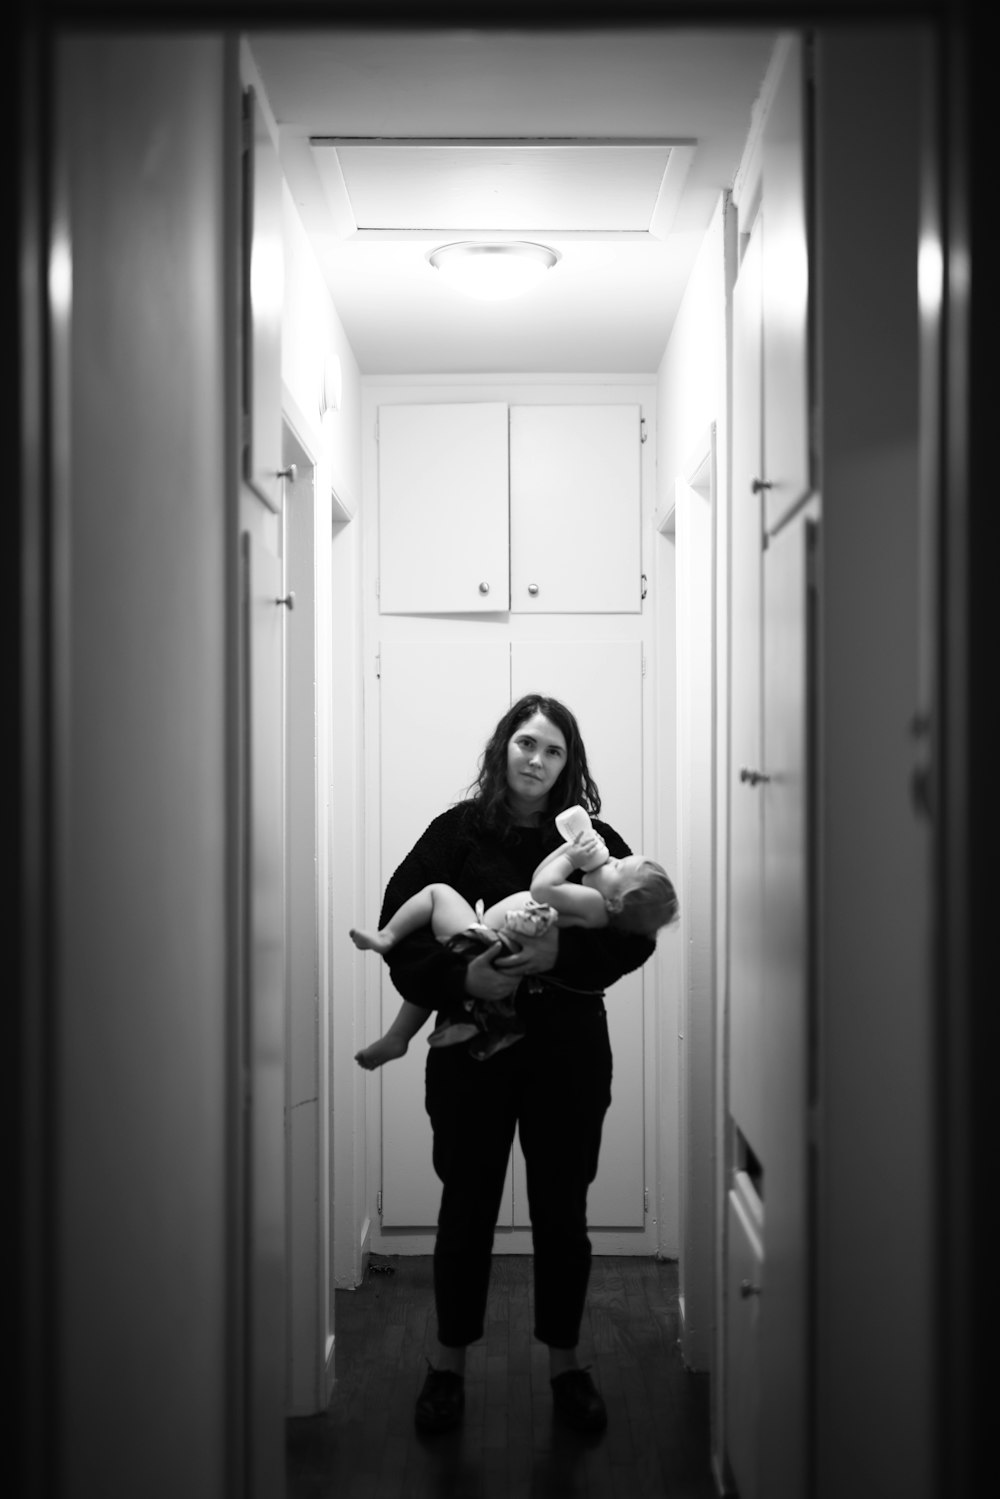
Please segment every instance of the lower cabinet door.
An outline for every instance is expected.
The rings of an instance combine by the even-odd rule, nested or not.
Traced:
[[[763,1289],[763,1210],[751,1181],[739,1172],[727,1203],[727,1293],[725,1403],[726,1448],[729,1465],[741,1499],[760,1499],[758,1447],[760,1370],[759,1345],[760,1302]]]

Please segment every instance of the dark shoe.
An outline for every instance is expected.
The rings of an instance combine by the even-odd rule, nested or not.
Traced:
[[[415,1422],[417,1430],[425,1434],[437,1434],[453,1429],[461,1423],[464,1410],[464,1376],[445,1370],[437,1370],[428,1363],[428,1373],[415,1407]]]
[[[578,1368],[569,1370],[551,1379],[555,1415],[560,1421],[578,1431],[595,1433],[603,1430],[607,1424],[607,1413],[603,1399],[586,1369]]]

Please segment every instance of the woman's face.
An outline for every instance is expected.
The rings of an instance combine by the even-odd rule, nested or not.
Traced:
[[[567,745],[562,731],[540,712],[536,712],[516,729],[508,743],[507,752],[507,779],[511,802],[514,810],[529,814],[541,813],[546,809],[549,793],[567,762]]]

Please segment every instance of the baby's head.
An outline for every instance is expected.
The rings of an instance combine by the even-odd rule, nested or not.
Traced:
[[[583,876],[583,882],[599,890],[605,901],[610,926],[618,930],[654,937],[658,930],[678,920],[679,906],[676,892],[670,879],[661,864],[640,855],[630,855],[623,858],[611,858],[605,864]]]

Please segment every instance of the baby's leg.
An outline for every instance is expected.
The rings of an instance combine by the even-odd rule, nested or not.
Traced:
[[[465,929],[476,920],[475,910],[453,887],[439,882],[427,886],[403,903],[384,928],[374,932],[351,928],[349,934],[357,947],[378,952],[384,956],[399,940],[429,923],[435,936],[442,941]]]
[[[432,930],[436,938],[443,942],[465,930],[477,921],[476,912],[472,905],[451,886],[444,884],[434,884],[426,888],[431,892],[432,909],[429,917]]]
[[[365,1070],[373,1070],[390,1060],[397,1059],[406,1053],[410,1041],[428,1019],[431,1012],[404,1000],[392,1023],[383,1036],[357,1053],[354,1058]]]
[[[384,927],[376,931],[350,928],[349,934],[356,947],[363,950],[373,950],[384,955],[401,939],[429,923],[434,909],[434,889],[439,888],[429,884],[402,904]]]

